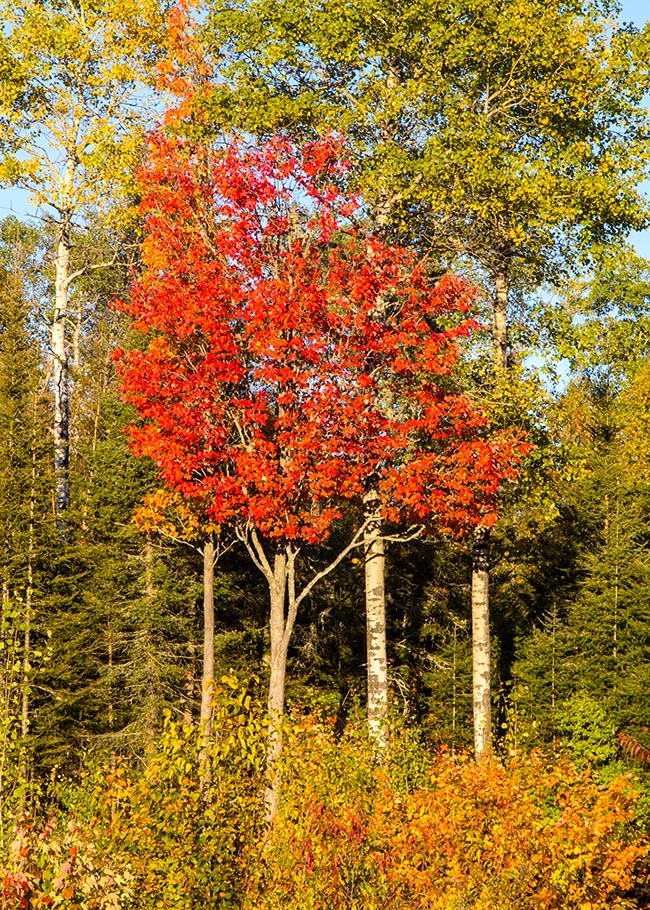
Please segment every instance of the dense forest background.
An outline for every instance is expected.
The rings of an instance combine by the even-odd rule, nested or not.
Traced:
[[[112,768],[111,786],[122,786],[119,768],[135,767],[156,778],[163,758],[190,749],[186,733],[202,719],[205,542],[219,549],[214,578],[214,672],[224,730],[237,715],[243,741],[264,752],[263,722],[246,712],[266,702],[270,665],[268,588],[234,532],[219,535],[165,486],[155,463],[130,452],[127,429],[138,417],[121,393],[114,351],[144,347],[123,303],[143,268],[142,164],[153,128],[216,148],[235,133],[252,145],[280,132],[300,144],[337,129],[345,138],[351,163],[345,190],[363,197],[368,227],[420,256],[432,281],[450,271],[480,288],[472,305],[479,327],[460,342],[454,382],[498,430],[514,429],[532,443],[514,481],[503,485],[489,549],[492,734],[495,754],[504,759],[540,748],[561,768],[565,757],[595,767],[601,783],[631,769],[642,778],[650,751],[650,265],[627,242],[650,218],[642,188],[649,162],[645,100],[650,83],[650,31],[619,23],[616,4],[459,1],[451,3],[323,0],[302,4],[210,0],[192,11],[133,0],[121,4],[22,0],[2,6],[0,117],[3,184],[30,191],[39,215],[0,221],[0,782],[5,842],[12,841],[12,821],[54,798],[83,817],[85,806],[60,783]],[[476,532],[414,534],[396,521],[385,529],[389,714],[385,722],[397,756],[385,760],[406,793],[422,783],[423,755],[463,755],[475,747],[472,598]],[[286,702],[297,769],[308,779],[318,761],[292,738],[309,729],[324,737],[330,788],[340,775],[362,794],[379,760],[361,741],[368,696],[363,552],[356,550],[301,602],[289,648]],[[351,502],[326,542],[310,549],[303,581],[327,566],[358,527],[362,506]],[[246,790],[241,826],[217,851],[242,858],[253,810]],[[237,791],[237,760],[226,749],[220,776]],[[216,888],[223,906],[237,906],[237,882]],[[475,786],[446,769],[449,791]],[[340,892],[339,880],[321,883],[321,895]],[[497,786],[518,786],[516,767]],[[168,895],[164,906],[195,906]],[[300,804],[289,785],[287,807]]]

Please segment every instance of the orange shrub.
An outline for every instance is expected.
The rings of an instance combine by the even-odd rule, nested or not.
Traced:
[[[443,752],[434,761],[427,784],[409,792],[401,792],[391,782],[391,775],[372,766],[362,747],[349,743],[338,747],[314,729],[299,748],[291,747],[291,754],[300,756],[286,775],[284,804],[272,835],[258,889],[249,904],[251,910],[275,910],[279,908],[385,910],[589,910],[636,907],[630,893],[638,870],[648,857],[648,846],[633,824],[636,793],[629,778],[621,776],[605,787],[588,773],[563,763],[548,770],[539,756],[513,758],[505,767],[495,762],[478,767],[466,757],[456,758]]]
[[[81,910],[126,910],[133,905],[133,878],[128,867],[113,864],[108,856],[104,855],[89,830],[85,830],[73,820],[53,815],[45,822],[39,825],[27,820],[16,826],[14,838],[8,849],[0,874],[0,909],[5,910],[43,910],[60,907]]]
[[[168,720],[145,767],[124,767],[80,783],[75,810],[43,824],[20,826],[0,875],[1,908],[95,910],[347,910],[621,910],[637,907],[632,892],[648,865],[648,843],[634,819],[638,793],[627,775],[605,785],[589,772],[563,762],[548,766],[538,754],[477,766],[467,757],[441,752],[433,760],[397,735],[381,766],[375,764],[364,735],[337,744],[318,723],[306,723],[287,731],[282,769],[283,787],[280,811],[270,832],[264,827],[263,786],[264,725],[246,693],[234,687],[218,696],[211,798],[202,797],[200,743],[196,729],[182,728]]]

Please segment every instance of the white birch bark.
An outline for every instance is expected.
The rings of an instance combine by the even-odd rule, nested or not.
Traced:
[[[493,334],[495,365],[498,372],[507,370],[507,317],[509,290],[508,276],[506,270],[499,270],[495,276],[495,288],[493,322]]]
[[[364,537],[365,590],[366,600],[367,662],[367,700],[368,728],[370,740],[379,752],[386,748],[388,737],[387,722],[388,700],[387,644],[386,639],[385,558],[379,498],[377,492],[372,490],[364,498],[364,507],[366,522]]]
[[[492,745],[491,694],[490,629],[489,618],[489,553],[490,529],[483,527],[478,527],[474,534],[472,560],[472,632],[474,745],[476,762],[481,762],[491,754]]]
[[[473,705],[475,758],[478,763],[488,757],[492,750],[491,664],[490,659],[490,643],[489,562],[491,530],[484,526],[478,526],[474,533],[472,553],[472,572],[471,595],[473,663]],[[494,353],[494,364],[498,380],[503,382],[507,366],[507,316],[509,292],[509,283],[506,268],[496,271],[492,334]]]
[[[66,328],[70,279],[72,195],[75,166],[74,160],[68,156],[62,184],[62,202],[60,212],[59,233],[55,261],[55,304],[51,330],[51,346],[53,362],[54,409],[54,446],[56,489],[56,513],[61,516],[70,506],[69,454],[70,387],[66,337]]]

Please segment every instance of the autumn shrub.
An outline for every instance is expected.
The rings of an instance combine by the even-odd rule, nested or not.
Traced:
[[[143,768],[118,766],[105,793],[104,816],[110,820],[109,854],[130,868],[137,897],[137,910],[228,908],[241,906],[251,871],[256,867],[264,833],[263,789],[264,785],[265,726],[260,708],[235,678],[224,678],[216,689],[211,770],[208,778],[202,758],[202,739],[196,726],[182,726],[167,716],[163,730]]]
[[[184,726],[167,716],[147,755],[132,762],[110,760],[107,767],[92,765],[74,781],[58,781],[50,794],[50,809],[16,825],[10,848],[0,860],[2,909],[61,907],[71,910],[203,910],[208,907],[241,907],[252,871],[257,868],[265,834],[263,795],[266,729],[261,708],[235,678],[223,677],[215,692],[211,760],[208,772],[202,735],[196,724]]]
[[[388,751],[372,754],[362,725],[351,725],[342,741],[334,740],[327,724],[311,718],[287,725],[281,766],[282,794],[279,812],[270,831],[265,824],[263,796],[266,729],[260,707],[234,679],[224,679],[216,692],[211,777],[207,780],[199,730],[168,720],[149,753],[140,763],[124,763],[86,775],[77,784],[78,791],[59,799],[59,811],[39,823],[26,820],[18,826],[3,870],[2,909],[60,907],[72,910],[232,910],[508,910],[623,910],[636,907],[632,891],[647,867],[648,841],[637,821],[639,794],[630,777],[622,774],[608,783],[586,766],[550,762],[535,753],[477,766],[468,756],[441,751],[432,756],[412,732],[395,730]]]
[[[248,907],[258,910],[337,908],[408,910],[453,910],[464,908],[483,910],[574,910],[635,907],[630,891],[647,856],[647,844],[633,823],[637,794],[628,777],[621,776],[605,787],[587,769],[579,770],[566,762],[549,769],[539,756],[513,758],[504,766],[496,762],[478,766],[466,756],[456,757],[443,750],[431,763],[427,783],[411,790],[395,784],[388,761],[374,767],[368,752],[355,741],[335,745],[321,729],[297,735],[285,773],[284,800]]]
[[[1,895],[0,899],[2,910],[17,910],[22,907],[37,910],[61,907],[80,910],[128,910],[133,906],[134,890],[133,875],[128,867],[113,863],[93,837],[90,828],[84,828],[62,813],[51,813],[45,821],[37,822],[26,817],[16,824],[13,838],[6,855],[0,862]]]

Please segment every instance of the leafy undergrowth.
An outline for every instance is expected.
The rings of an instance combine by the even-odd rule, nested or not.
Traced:
[[[621,775],[605,787],[587,770],[580,771],[567,762],[547,767],[540,755],[512,757],[505,767],[497,762],[478,767],[467,757],[442,752],[434,759],[421,785],[410,791],[395,785],[395,775],[385,770],[373,770],[358,748],[331,746],[324,735],[311,731],[297,751],[300,761],[284,794],[283,809],[268,852],[254,906],[266,910],[282,907],[423,910],[495,910],[576,910],[637,907],[632,890],[643,877],[649,846],[635,824],[636,792],[629,777]]]
[[[620,776],[604,786],[588,769],[579,770],[568,763],[549,764],[535,754],[477,767],[469,758],[442,751],[431,759],[407,736],[396,736],[386,759],[378,766],[360,735],[336,743],[324,727],[307,721],[286,731],[281,808],[270,836],[264,826],[262,762],[265,732],[260,711],[230,680],[219,694],[209,801],[201,777],[200,745],[196,730],[180,727],[169,720],[144,766],[117,765],[108,773],[96,769],[67,793],[65,807],[41,822],[23,821],[15,827],[2,868],[2,909],[60,907],[81,910],[159,910],[163,908],[269,910],[384,910],[592,910],[639,907],[633,896],[645,875],[649,847],[637,818],[638,792],[629,776]]]

